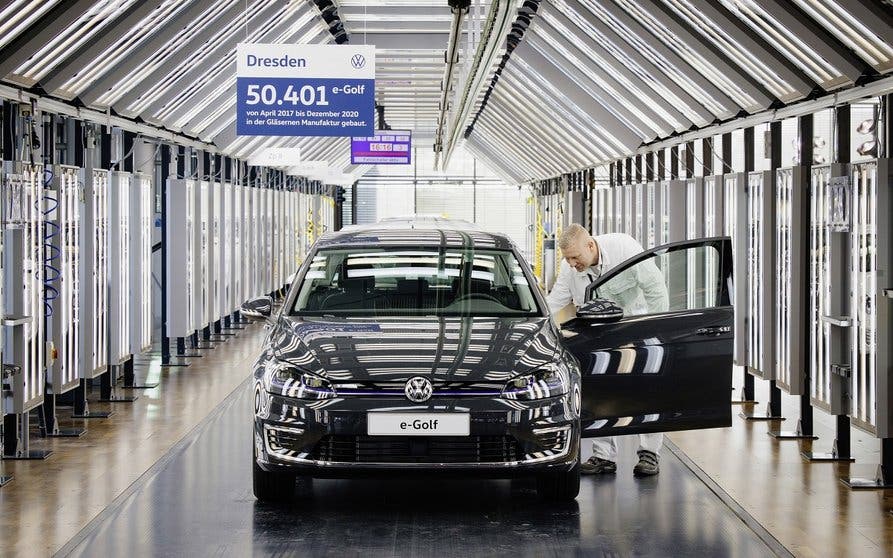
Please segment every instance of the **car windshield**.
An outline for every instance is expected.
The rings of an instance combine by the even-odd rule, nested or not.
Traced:
[[[290,313],[294,315],[402,316],[483,316],[492,317],[537,316],[541,314],[528,279],[514,254],[507,250],[495,250],[433,247],[429,248],[395,249],[369,248],[323,249],[314,256],[300,284]]]

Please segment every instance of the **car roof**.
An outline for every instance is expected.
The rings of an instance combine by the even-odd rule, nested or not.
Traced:
[[[426,216],[411,216],[386,219],[373,224],[345,226],[341,231],[322,234],[317,243],[318,248],[327,248],[353,246],[431,246],[488,248],[506,250],[513,250],[514,244],[506,235],[484,231],[477,225],[466,221]]]

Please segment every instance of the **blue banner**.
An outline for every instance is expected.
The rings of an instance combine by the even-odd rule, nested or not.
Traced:
[[[290,136],[358,136],[374,134],[374,79],[310,79],[255,77],[238,77],[237,82],[237,135]]]

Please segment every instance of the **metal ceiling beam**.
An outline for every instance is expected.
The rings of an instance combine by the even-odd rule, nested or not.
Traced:
[[[205,103],[209,101],[208,96],[228,80],[233,80],[236,73],[236,63],[234,51],[238,39],[234,36],[228,42],[229,48],[222,51],[220,57],[207,56],[177,78],[174,82],[167,84],[165,94],[159,97],[139,113],[143,116],[154,116],[162,114],[167,108],[169,113],[164,116],[165,120],[176,120],[191,109],[188,105],[174,108],[170,105],[180,98],[182,103],[182,95],[184,91],[194,91],[188,96],[201,99]],[[287,31],[292,22],[278,16],[282,14],[276,14],[255,29],[266,29],[260,40],[274,39]],[[319,27],[317,36],[328,35],[327,39],[331,41],[331,36],[319,18],[309,18],[306,24],[298,32],[309,31],[315,25]],[[201,92],[205,97],[196,97],[197,92]],[[213,77],[208,77],[213,73]]]
[[[712,116],[708,121],[712,121],[715,117],[726,118],[736,115],[741,108],[720,89],[698,72],[687,62],[619,6],[608,0],[584,0],[589,6],[599,8],[613,17],[629,29],[633,35],[646,44],[666,60],[689,82],[699,87],[716,102],[723,107],[723,112]],[[634,41],[624,35],[623,39],[634,49],[638,48]],[[659,70],[670,81],[674,81],[674,77]]]
[[[524,93],[507,81],[507,86],[494,91],[493,102],[493,109],[497,111],[506,110],[511,114],[510,119],[519,129],[531,131],[541,138],[532,142],[546,148],[555,153],[563,153],[569,150],[574,150],[576,157],[585,157],[584,150],[574,146],[574,142],[566,132],[570,129],[563,123],[559,125],[550,125],[548,119],[544,119],[531,100],[523,97]]]
[[[365,41],[362,40],[363,34],[355,35],[353,44],[362,44],[375,45],[378,49],[425,50],[436,50],[439,56],[442,52],[442,48],[447,44],[449,33],[445,31],[441,33],[430,32],[422,33],[368,33],[365,37]]]
[[[522,183],[524,176],[513,172],[512,166],[506,162],[503,158],[499,157],[485,144],[472,136],[466,143],[467,148],[476,159],[482,160],[487,167],[495,174],[501,177],[503,181],[512,184]]]
[[[532,25],[532,32],[536,30],[539,26],[545,24],[558,31],[556,24],[569,31],[568,42],[575,47],[579,54],[585,59],[595,55],[600,59],[599,66],[603,64],[621,76],[626,82],[625,89],[636,92],[635,97],[643,105],[656,106],[669,115],[679,123],[675,128],[668,122],[666,123],[677,131],[688,130],[692,125],[692,121],[683,114],[664,96],[657,94],[652,87],[622,63],[611,53],[604,49],[601,45],[575,24],[563,13],[552,7],[547,3],[541,3],[537,18]],[[615,82],[622,86],[622,82]]]
[[[82,46],[71,56],[54,67],[40,82],[43,89],[51,94],[60,95],[60,88],[68,81],[82,71],[102,54],[105,50],[130,33],[135,26],[154,11],[164,6],[164,0],[137,2],[130,5],[128,9],[119,14],[112,24],[105,26],[100,34]],[[71,99],[77,92],[66,92],[61,95]]]
[[[606,75],[600,75],[615,89],[616,93],[607,91],[587,76],[577,67],[575,62],[568,60],[554,49],[550,42],[542,38],[535,31],[528,34],[525,43],[540,54],[564,62],[559,66],[555,66],[567,77],[571,83],[575,83],[589,97],[618,118],[627,120],[624,124],[637,134],[637,138],[645,140],[652,139],[669,134],[673,127],[654,113],[653,110],[641,103],[627,98],[628,93],[623,86]],[[639,112],[650,115],[654,120],[653,126],[634,114],[620,99],[635,106]],[[588,64],[585,59],[577,63]],[[559,42],[561,38],[551,37]],[[591,71],[599,71],[591,68]]]
[[[39,110],[50,113],[69,116],[73,118],[122,129],[149,138],[153,138],[170,143],[213,152],[219,152],[216,146],[202,142],[196,139],[179,134],[170,130],[103,113],[89,108],[75,107],[65,102],[41,96],[15,88],[0,84],[0,99],[6,99],[21,103],[29,103],[34,102]]]
[[[781,2],[777,0],[761,0],[760,7],[776,19],[795,36],[841,72],[845,77],[854,82],[870,69],[868,65],[841,43],[826,30],[811,19],[791,2]]]
[[[725,55],[720,52],[709,42],[683,22],[679,20],[677,15],[664,4],[656,0],[644,0],[643,10],[650,6],[649,14],[660,22],[664,28],[694,51],[721,74],[728,77],[742,91],[755,100],[755,105],[741,107],[750,113],[765,109],[773,103],[775,97],[753,78],[750,74],[743,70]]]
[[[596,122],[619,143],[618,148],[629,150],[635,149],[642,142],[642,138],[637,135],[627,125],[596,102],[579,86],[566,77],[540,54],[529,46],[522,43],[515,49],[515,54],[509,62],[508,66],[531,79],[540,82],[540,86],[547,90],[551,89],[562,92],[567,97],[567,106],[575,113],[577,125],[580,129],[589,132],[593,129],[586,122]],[[562,98],[556,97],[552,102],[560,102]],[[523,65],[529,65],[526,69]]]
[[[363,40],[364,34],[400,32],[401,33],[439,33],[445,31],[448,22],[424,20],[414,21],[397,20],[391,21],[346,22],[345,29],[350,33],[353,44],[370,44],[368,40],[364,43]]]
[[[546,154],[551,154],[560,159],[572,160],[583,155],[582,151],[576,148],[573,143],[569,143],[563,133],[542,133],[547,127],[538,115],[522,109],[526,100],[516,91],[518,96],[510,100],[501,97],[493,103],[492,110],[484,113],[490,129],[498,132],[500,141],[504,144],[504,149],[517,150],[524,153],[543,168],[559,167]],[[506,96],[506,90],[501,94]]]
[[[429,19],[433,16],[450,16],[450,9],[445,1],[442,5],[428,6],[384,6],[371,3],[361,6],[340,6],[339,11],[343,21],[351,22],[353,20],[359,20],[368,15],[375,16],[424,20]]]
[[[130,91],[113,104],[119,113],[125,113],[128,107],[142,96],[148,88],[145,84],[155,87],[167,76],[184,63],[183,58],[174,54],[164,62],[134,85]],[[208,41],[220,31],[216,25],[207,25],[202,30],[189,40],[178,46],[177,52],[190,53]],[[260,10],[251,15],[248,22],[250,26],[255,26],[257,20],[268,21],[282,8],[275,3],[265,3]],[[220,57],[237,42],[238,38],[220,43],[206,55],[211,59]],[[237,2],[219,16],[223,21],[237,19],[244,10],[244,6]],[[134,55],[148,56],[151,52],[142,46]]]
[[[88,11],[94,4],[94,0],[72,0],[74,1],[61,2],[42,16],[25,31],[0,50],[0,79],[11,73],[24,62],[53,39],[60,31],[67,28]]]
[[[746,51],[771,66],[773,70],[799,94],[799,98],[807,97],[817,85],[804,72],[781,53],[763,41],[758,39],[750,28],[717,0],[709,0],[697,4],[698,11],[706,18],[713,22]],[[780,99],[785,102],[792,101],[794,97]]]
[[[164,120],[172,122],[183,119],[194,108],[193,103],[197,100],[215,107],[214,100],[230,103],[233,107],[232,114],[235,119],[235,90],[236,60],[234,55],[231,60],[221,67],[216,76],[204,82],[184,99],[178,101],[178,106],[164,116]],[[311,39],[311,43],[323,42],[316,40],[322,38],[327,42],[333,39],[327,28],[322,27],[318,21],[313,20],[293,34],[283,37],[281,32],[290,25],[287,21],[277,25],[261,38],[261,42],[282,42],[287,43],[299,37],[312,30],[312,26],[319,25],[318,33]],[[152,114],[161,114],[165,107],[159,99],[145,111]],[[192,117],[182,128],[187,129],[195,124],[201,116],[197,115]],[[193,75],[193,83],[201,82],[200,75]],[[223,88],[227,83],[231,83],[231,87]],[[219,65],[222,60],[216,60]]]
[[[635,152],[627,155],[642,154],[669,147],[680,145],[689,142],[759,125],[815,113],[825,109],[837,107],[863,99],[893,93],[893,76],[888,76],[865,85],[854,87],[831,94],[827,94],[817,99],[799,102],[779,109],[767,111],[753,115],[716,124],[673,137],[662,140],[643,146]]]
[[[502,150],[513,154],[516,158],[528,161],[532,169],[546,169],[550,172],[556,172],[561,168],[560,164],[555,162],[556,157],[554,153],[547,153],[537,142],[521,141],[516,134],[517,123],[502,112],[503,108],[494,106],[492,112],[488,112],[483,120],[485,124],[484,129],[489,129],[491,133],[490,141],[499,144]]]
[[[573,10],[574,14],[585,20],[588,25],[602,33],[613,48],[638,65],[647,76],[638,78],[659,95],[668,97],[667,93],[671,94],[676,99],[667,98],[671,102],[677,101],[701,120],[693,120],[693,124],[701,125],[712,122],[716,118],[714,114],[709,111],[680,84],[664,75],[659,67],[639,50],[627,42],[617,31],[606,25],[594,14],[577,0],[570,0],[568,2],[560,4],[562,13],[566,15],[568,10]],[[654,84],[647,84],[645,78],[660,84],[661,88],[656,88]],[[627,64],[626,60],[617,59],[622,64]]]
[[[89,88],[82,92],[78,96],[82,102],[88,105],[94,105],[96,100],[119,82],[123,77],[128,75],[144,63],[151,55],[177,36],[192,22],[202,17],[208,9],[208,3],[199,1],[192,4],[157,30],[147,41],[121,64],[98,80]],[[217,18],[213,14],[205,19],[213,20]],[[180,63],[185,62],[181,58]]]
[[[513,161],[514,165],[525,174],[531,177],[536,176],[545,171],[545,173],[554,172],[548,170],[548,165],[544,167],[542,163],[534,159],[530,153],[522,153],[518,144],[509,144],[505,143],[503,133],[494,129],[490,121],[483,114],[481,119],[479,119],[480,127],[475,127],[475,134],[481,136],[482,143],[492,147],[494,151],[498,150],[502,154]]]
[[[891,42],[893,35],[893,14],[889,8],[885,9],[877,0],[850,0],[842,5],[844,9],[868,29],[878,37],[882,39],[886,38],[886,42]]]
[[[524,146],[533,153],[542,155],[544,159],[560,159],[564,163],[574,160],[566,145],[559,145],[560,140],[550,134],[543,134],[543,129],[531,123],[530,119],[516,111],[511,105],[500,103],[493,106],[492,111],[489,115],[493,124],[498,124],[505,134],[504,139],[513,143]],[[559,169],[561,165],[556,165]]]

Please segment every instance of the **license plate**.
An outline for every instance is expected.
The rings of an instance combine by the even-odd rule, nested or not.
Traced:
[[[466,413],[405,413],[371,412],[367,414],[367,435],[429,436],[468,436],[470,432],[470,415]]]

